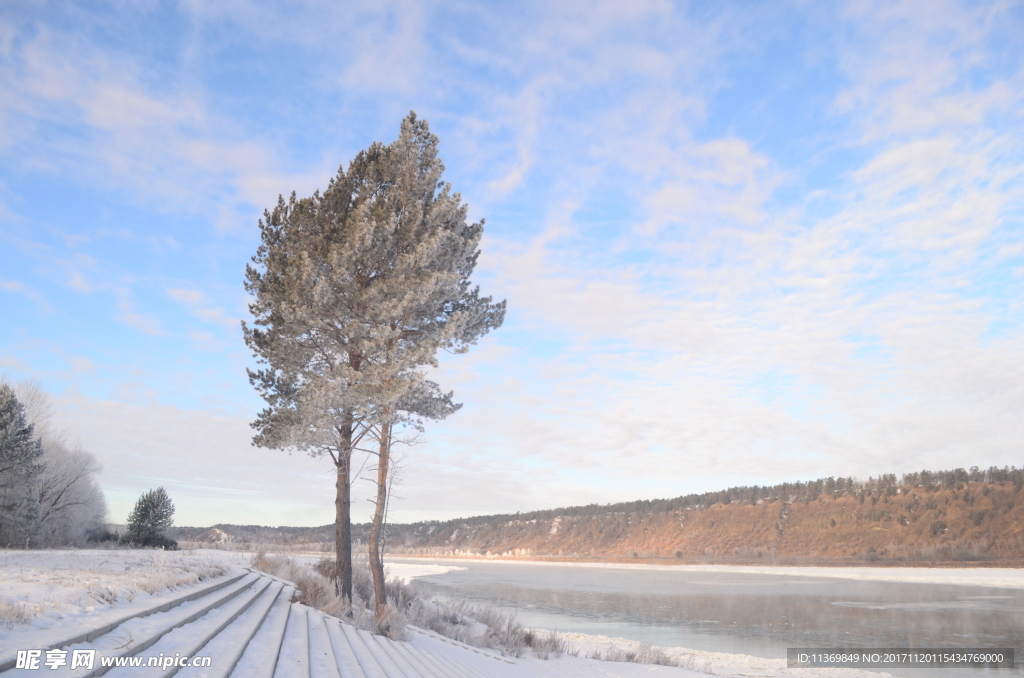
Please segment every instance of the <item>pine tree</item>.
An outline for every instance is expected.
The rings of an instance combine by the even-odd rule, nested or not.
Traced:
[[[343,595],[351,596],[349,497],[351,456],[367,435],[376,440],[377,493],[369,547],[378,612],[385,604],[381,545],[391,467],[391,447],[399,430],[446,417],[460,407],[438,385],[424,378],[424,369],[435,365],[438,350],[460,353],[504,320],[505,302],[494,303],[469,282],[478,257],[483,223],[467,224],[467,208],[441,179],[444,167],[437,155],[437,139],[412,112],[402,123],[399,138],[389,145],[374,143],[337,174],[323,194],[283,201],[260,222],[262,243],[247,270],[246,289],[256,299],[250,307],[256,327],[243,326],[246,342],[266,369],[250,372],[250,380],[268,404],[254,423],[256,445],[275,448],[297,447],[315,456],[329,455],[336,467],[336,515],[337,563]]]
[[[124,538],[125,542],[141,547],[152,546],[173,549],[177,549],[177,543],[164,535],[163,531],[173,525],[174,504],[164,488],[160,487],[154,490],[149,490],[138,499],[128,518],[128,528]]]
[[[40,459],[43,453],[41,442],[34,434],[34,427],[26,420],[25,409],[10,386],[0,382],[0,541],[5,545],[29,546],[39,528],[38,478],[43,469]]]

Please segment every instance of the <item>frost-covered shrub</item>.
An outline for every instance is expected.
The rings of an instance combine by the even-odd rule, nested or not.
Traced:
[[[402,612],[393,607],[378,620],[370,609],[369,603],[373,594],[371,575],[365,566],[357,565],[353,572],[353,590],[354,598],[351,604],[341,596],[336,582],[334,562],[326,559],[311,565],[287,556],[258,553],[252,561],[253,568],[292,582],[297,586],[297,601],[330,615],[345,619],[359,628],[397,639],[404,633],[405,621],[398,618]]]
[[[660,648],[651,645],[647,643],[641,643],[637,649],[633,661],[637,663],[670,666],[674,666],[674,660]]]
[[[713,670],[710,660],[702,660],[691,654],[679,655],[670,655],[661,648],[645,643],[618,639],[613,641],[609,647],[595,649],[587,654],[588,658],[600,661],[663,665],[682,668],[687,670],[713,674]]]
[[[530,632],[521,626],[514,615],[488,606],[475,606],[465,601],[445,602],[424,599],[408,592],[409,606],[403,610],[411,624],[434,631],[439,634],[470,645],[496,650],[503,653],[521,657],[529,646],[527,639]],[[398,581],[388,585],[393,589],[401,587],[410,588]]]
[[[384,607],[383,612],[375,617],[371,629],[373,633],[385,636],[393,640],[399,640],[404,638],[406,634],[407,620],[404,614],[390,603]]]
[[[24,625],[29,623],[34,619],[35,615],[31,612],[22,604],[18,601],[14,601],[8,602],[0,597],[0,628],[4,628],[10,630],[19,625]]]
[[[547,660],[552,654],[556,659],[569,650],[568,643],[564,638],[554,631],[538,630],[531,629],[526,631],[524,639],[526,643],[531,649],[536,657],[543,660]]]

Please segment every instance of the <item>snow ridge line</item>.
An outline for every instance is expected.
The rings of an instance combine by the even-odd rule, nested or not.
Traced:
[[[238,671],[237,675],[249,678],[273,678],[280,658],[289,619],[292,613],[293,604],[291,600],[296,591],[292,586],[284,585],[277,597],[255,631],[247,641],[228,673],[215,670],[188,668],[183,672],[190,678],[224,678]],[[224,642],[230,645],[231,640],[225,635]]]
[[[74,634],[54,641],[44,641],[42,649],[46,650],[56,649],[79,643],[90,642],[108,633],[122,624],[132,619],[144,617],[157,613],[166,611],[186,603],[215,592],[238,581],[249,574],[249,570],[233,575],[223,575],[213,580],[212,584],[195,589],[184,595],[170,600],[159,602],[151,607],[140,609],[98,627]],[[0,673],[15,667],[17,659],[17,649],[11,651],[5,656],[0,656]]]
[[[197,656],[216,637],[266,594],[274,582],[259,577],[235,594],[210,608],[220,608],[225,618],[203,625],[207,612],[197,612],[190,621],[182,624],[177,629],[194,622],[201,635],[197,638],[183,640],[173,638],[173,634],[168,632],[154,639],[151,645],[153,654],[159,648],[165,656],[170,656],[172,652],[187,656]],[[173,665],[159,674],[164,678],[169,678],[178,672],[179,667]],[[98,676],[105,672],[101,669],[94,675]],[[278,592],[274,591],[271,597],[276,597]],[[236,664],[238,658],[233,658]]]
[[[364,675],[368,678],[389,678],[383,668],[379,666],[366,644],[365,639],[359,634],[359,630],[355,627],[347,624],[341,623],[340,625],[342,632],[350,647]]]
[[[268,594],[271,598],[265,608],[247,629],[239,644],[232,654],[228,655],[228,662],[219,669],[220,673],[215,678],[227,678],[238,664],[253,638],[260,629],[276,603],[282,598],[291,599],[294,590],[280,582],[273,582],[270,587],[280,583],[282,587],[275,590],[268,588]]]
[[[160,641],[171,632],[188,625],[203,617],[208,613],[229,603],[245,593],[260,580],[259,576],[247,572],[226,591],[221,594],[212,593],[197,599],[197,608],[183,617],[162,619],[156,627],[146,631],[147,635],[119,653],[120,646],[113,651],[102,647],[105,640],[109,642],[110,638],[105,634],[97,638],[98,644],[93,646],[106,656],[125,657],[133,657],[148,649]],[[95,678],[104,674],[116,667],[100,665],[83,674],[75,674],[75,678]]]

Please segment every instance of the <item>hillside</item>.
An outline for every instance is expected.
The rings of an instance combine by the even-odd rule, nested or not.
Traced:
[[[490,516],[389,526],[387,552],[394,554],[525,558],[664,559],[687,562],[840,562],[859,561],[914,562],[970,561],[1024,564],[1024,472],[1015,468],[910,474],[899,483],[891,474],[864,482],[833,478],[767,487],[746,487],[673,499],[566,508],[523,514]],[[313,528],[272,528],[220,525],[210,528],[178,528],[174,537],[183,541],[230,544],[246,548],[279,545],[315,550],[333,550],[333,525]],[[368,525],[354,526],[353,538],[365,541]]]

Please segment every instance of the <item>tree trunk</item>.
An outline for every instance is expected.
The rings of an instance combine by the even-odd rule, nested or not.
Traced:
[[[352,572],[351,539],[350,498],[350,473],[351,449],[346,452],[339,452],[339,462],[337,467],[336,492],[336,568],[337,581],[336,585],[342,600],[352,603]]]
[[[377,475],[377,494],[375,510],[369,537],[369,556],[371,572],[373,577],[375,600],[375,611],[378,617],[382,614],[386,603],[386,597],[382,554],[380,545],[383,529],[386,507],[388,471],[390,450],[391,424],[383,424],[381,429]]]
[[[351,422],[351,413],[347,412],[347,421],[339,429],[341,444],[338,449],[336,487],[336,585],[338,594],[351,605],[352,601],[351,519],[350,512],[351,465],[353,438],[353,426]]]

